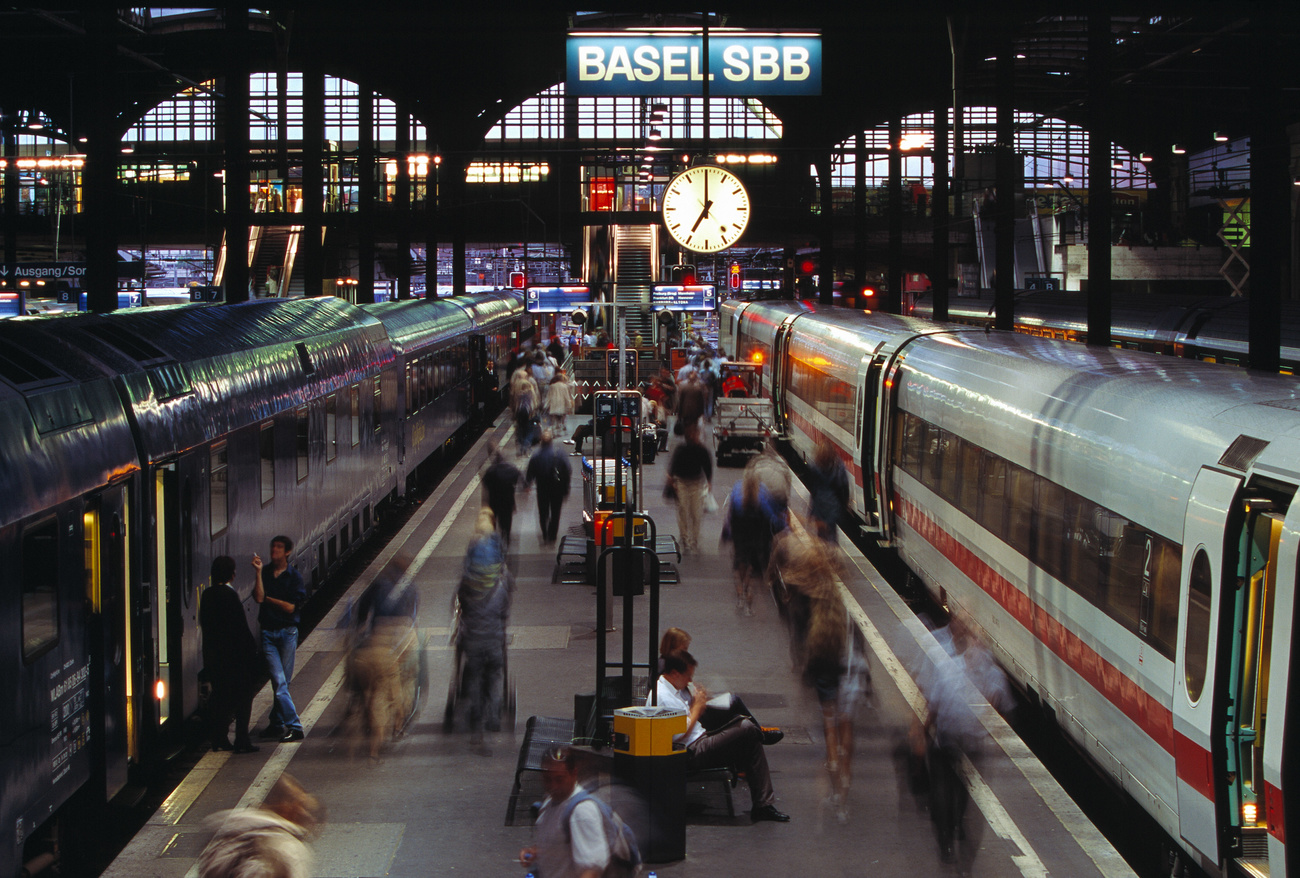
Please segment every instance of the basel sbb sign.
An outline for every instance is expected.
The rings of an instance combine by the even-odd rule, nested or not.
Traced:
[[[665,35],[570,32],[567,42],[566,93],[570,95],[669,96],[700,96],[707,68],[710,96],[819,95],[821,91],[821,47],[819,34],[801,33],[710,33],[707,66],[703,54],[703,40],[700,34]]]

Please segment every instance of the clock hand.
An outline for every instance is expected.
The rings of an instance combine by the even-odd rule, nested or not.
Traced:
[[[690,230],[692,233],[695,232],[700,224],[709,213],[712,203],[711,201],[706,201],[700,214]]]

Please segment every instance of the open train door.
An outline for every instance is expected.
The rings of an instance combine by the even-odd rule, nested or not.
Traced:
[[[1221,609],[1233,576],[1225,556],[1228,539],[1239,526],[1234,524],[1240,477],[1203,467],[1196,480],[1187,507],[1184,531],[1180,594],[1183,610],[1180,616],[1174,692],[1172,743],[1176,764],[1179,828],[1182,839],[1213,865],[1222,863],[1221,839],[1226,822],[1226,796],[1217,793],[1216,768],[1224,763],[1224,740],[1220,733],[1224,720],[1222,687],[1217,683],[1222,663],[1214,659],[1220,654]]]

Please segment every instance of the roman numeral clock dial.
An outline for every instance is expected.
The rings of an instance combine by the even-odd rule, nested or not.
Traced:
[[[725,168],[709,165],[698,165],[682,172],[669,181],[662,198],[662,213],[664,225],[672,239],[685,249],[700,253],[718,252],[734,244],[743,233],[749,221],[750,205],[748,194],[739,178]]]

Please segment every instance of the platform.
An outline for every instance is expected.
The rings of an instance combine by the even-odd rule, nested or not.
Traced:
[[[452,596],[481,495],[477,475],[487,456],[482,441],[440,486],[355,587],[355,593],[395,557],[404,557],[421,590],[419,625],[426,642],[430,689],[422,710],[403,739],[387,745],[378,761],[350,757],[342,730],[343,600],[300,647],[292,691],[308,736],[301,744],[262,743],[257,754],[208,753],[106,872],[112,878],[176,878],[196,874],[195,861],[208,836],[203,819],[220,810],[258,804],[282,772],[289,771],[328,807],[328,819],[312,842],[316,876],[524,875],[515,857],[533,839],[528,819],[505,825],[525,721],[529,716],[572,717],[574,694],[593,689],[596,612],[592,586],[552,581],[556,549],[540,545],[534,496],[520,494],[510,563],[517,576],[508,667],[519,692],[517,729],[488,734],[483,747],[473,746],[465,733],[443,733],[443,711],[452,654],[447,645]],[[653,866],[658,875],[835,875],[1118,876],[1134,874],[998,716],[986,706],[980,715],[988,735],[980,758],[963,772],[973,800],[967,819],[967,854],[955,864],[942,863],[928,814],[911,793],[897,753],[924,702],[907,671],[923,668],[929,633],[849,544],[849,613],[868,643],[874,694],[855,724],[854,780],[845,824],[831,807],[817,697],[791,669],[784,630],[770,597],[761,594],[751,618],[736,613],[729,547],[717,544],[723,518],[717,512],[704,518],[701,552],[681,558],[680,581],[662,586],[661,626],[681,626],[693,635],[692,652],[700,662],[696,680],[713,692],[738,692],[763,724],[781,726],[786,739],[767,749],[779,808],[793,816],[789,824],[750,824],[744,783],[734,791],[736,815],[690,792],[686,860]],[[644,467],[646,507],[663,533],[676,534],[675,512],[660,497],[669,456]],[[581,488],[576,467],[573,488],[564,512],[564,526],[581,522]],[[736,467],[715,471],[715,496],[721,500],[742,472]],[[264,727],[270,700],[265,689],[254,703],[254,724]],[[807,494],[796,484],[792,509],[806,510]],[[633,633],[639,661],[649,636],[640,628]],[[621,631],[609,634],[610,656],[619,656]],[[509,421],[501,419],[488,438],[503,439]]]

